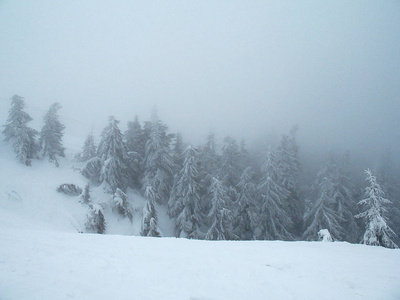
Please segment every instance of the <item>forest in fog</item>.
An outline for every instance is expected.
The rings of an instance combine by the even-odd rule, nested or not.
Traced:
[[[157,111],[153,110],[150,120],[143,121],[136,115],[128,122],[124,133],[117,118],[110,116],[99,137],[89,132],[80,152],[75,154],[73,160],[80,163],[80,171],[88,183],[81,195],[82,202],[90,207],[92,212],[86,225],[88,231],[104,233],[108,227],[100,206],[91,202],[91,188],[100,186],[113,197],[113,210],[124,217],[132,219],[133,212],[126,193],[128,189],[134,190],[145,198],[142,219],[141,236],[161,236],[155,203],[166,207],[169,217],[175,221],[175,237],[212,240],[316,240],[324,238],[322,229],[327,229],[332,240],[385,246],[391,248],[397,247],[400,225],[400,190],[399,169],[387,151],[378,160],[369,162],[371,167],[363,173],[354,165],[350,151],[335,153],[327,151],[325,162],[314,172],[314,163],[300,160],[302,150],[298,144],[298,128],[295,124],[290,131],[282,134],[277,144],[270,144],[266,141],[260,149],[249,149],[245,141],[226,136],[221,141],[217,140],[214,133],[210,133],[202,144],[192,145],[183,139],[181,134],[170,132],[167,125],[158,116]],[[3,133],[5,139],[13,148],[17,159],[28,167],[37,159],[46,159],[50,161],[49,168],[59,167],[59,160],[65,157],[63,138],[65,127],[59,119],[60,103],[54,103],[43,117],[43,127],[39,130],[33,129],[28,124],[32,119],[26,111],[24,98],[16,95],[11,98],[11,105]]]

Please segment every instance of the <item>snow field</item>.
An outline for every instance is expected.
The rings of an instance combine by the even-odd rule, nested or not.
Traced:
[[[8,228],[0,230],[0,238],[3,245],[0,249],[0,299],[7,299],[278,299],[400,299],[400,251],[376,247],[338,243],[261,241],[245,242],[215,242],[168,238],[148,238],[128,236],[85,234]]]

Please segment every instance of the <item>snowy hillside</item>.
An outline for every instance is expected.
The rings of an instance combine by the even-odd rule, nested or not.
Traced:
[[[17,162],[10,147],[0,143],[0,299],[259,299],[400,299],[400,251],[368,246],[342,243],[258,241],[248,242],[216,242],[168,238],[138,238],[144,199],[132,191],[128,193],[130,203],[134,209],[133,222],[121,218],[110,210],[105,210],[107,229],[106,235],[82,234],[87,217],[88,207],[79,203],[79,197],[68,196],[55,191],[60,184],[73,183],[83,188],[87,181],[67,159],[60,160],[60,167],[56,168],[45,160],[34,160],[31,168]],[[164,236],[173,236],[173,226],[162,207],[157,207],[159,212],[159,223]],[[93,202],[100,204],[108,201],[111,196],[103,192],[102,187],[92,187]]]
[[[86,178],[81,175],[77,166],[65,159],[60,159],[60,168],[56,167],[45,160],[34,160],[31,167],[27,167],[16,161],[14,154],[10,146],[0,142],[0,225],[13,227],[24,228],[32,226],[49,230],[69,232],[77,232],[84,231],[87,219],[88,207],[79,202],[80,198],[65,195],[56,191],[58,186],[65,183],[75,184],[83,189],[87,182]],[[139,235],[142,215],[143,198],[132,191],[128,194],[130,202],[134,209],[134,214],[132,223],[107,210],[104,211],[107,224],[107,234]],[[173,236],[173,226],[162,207],[158,207],[160,218],[160,225],[163,229],[164,236]],[[107,203],[112,196],[104,192],[102,188],[91,186],[91,192],[94,203]]]
[[[56,193],[56,187],[63,183],[73,183],[83,187],[87,181],[64,160],[58,169],[44,161],[35,161],[30,169],[13,160],[13,154],[6,146],[1,146],[0,218],[0,299],[207,299],[398,299],[400,295],[400,251],[345,243],[294,242],[213,242],[168,238],[163,239],[113,235],[79,234],[86,219],[87,208],[78,202],[78,198]],[[129,196],[135,209],[133,224],[126,220],[120,220],[110,212],[106,214],[108,233],[121,234],[138,234],[140,225],[140,210],[143,200],[130,192]],[[93,197],[97,202],[105,201],[109,195],[103,193],[101,188],[93,188]],[[171,226],[166,217],[161,217],[160,224],[165,234],[172,234]]]

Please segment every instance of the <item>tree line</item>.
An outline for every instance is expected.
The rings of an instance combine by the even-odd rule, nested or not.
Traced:
[[[168,126],[162,122],[154,111],[150,120],[141,123],[137,116],[127,124],[127,130],[123,133],[119,127],[119,121],[111,116],[101,134],[98,146],[92,133],[88,134],[81,152],[74,158],[83,163],[82,174],[93,184],[101,185],[106,192],[113,195],[114,203],[113,210],[132,220],[133,216],[126,193],[128,188],[139,191],[145,199],[142,218],[141,235],[146,236],[161,236],[155,202],[166,207],[169,217],[175,221],[175,233],[177,237],[212,240],[317,240],[320,229],[328,229],[334,240],[377,245],[393,248],[398,247],[395,243],[400,226],[400,192],[399,181],[390,161],[382,164],[378,172],[380,180],[370,171],[366,171],[368,185],[363,198],[351,175],[351,165],[349,153],[345,153],[339,160],[332,155],[318,173],[313,184],[304,181],[304,167],[300,163],[296,127],[282,135],[278,146],[266,148],[261,160],[249,154],[245,144],[229,136],[225,137],[219,151],[214,134],[209,134],[205,143],[198,146],[189,145],[184,142],[181,135],[168,132]],[[58,167],[58,157],[64,157],[62,138],[65,126],[59,122],[58,111],[61,107],[58,103],[53,104],[43,118],[43,126],[40,133],[27,125],[32,119],[24,110],[24,98],[13,95],[8,118],[3,131],[6,142],[10,142],[19,161],[30,167],[32,160],[43,156]],[[100,233],[105,232],[105,221],[100,207],[90,202],[90,189],[88,184],[82,196],[83,201],[93,210],[86,226]]]

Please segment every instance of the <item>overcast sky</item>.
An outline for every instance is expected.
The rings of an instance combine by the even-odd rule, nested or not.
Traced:
[[[210,130],[214,130],[220,139],[228,134],[251,141],[262,134],[274,131],[280,134],[288,131],[292,124],[298,124],[300,129],[299,138],[303,148],[330,149],[337,147],[373,151],[386,148],[398,153],[400,142],[400,1],[129,1],[4,1],[0,2],[0,97],[2,122],[4,125],[10,97],[15,94],[25,97],[28,111],[40,125],[40,119],[52,102],[59,101],[64,108],[59,112],[67,126],[66,139],[72,144],[72,135],[82,141],[90,130],[100,131],[111,114],[122,121],[122,127],[137,114],[143,120],[149,119],[152,107],[156,106],[162,119],[174,131],[181,131],[186,140],[196,143],[202,141]]]

